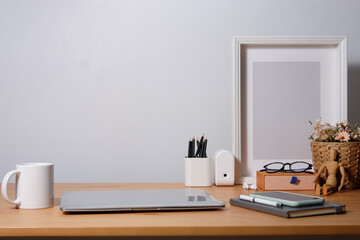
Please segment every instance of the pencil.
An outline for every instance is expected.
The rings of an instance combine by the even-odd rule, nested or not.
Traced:
[[[191,137],[189,141],[188,154],[188,158],[194,158],[195,146],[194,142],[192,138]]]
[[[205,138],[204,144],[203,157],[206,158],[207,158],[206,150],[207,148],[207,138]]]
[[[205,136],[203,135],[204,136],[200,139],[202,140],[200,143],[200,148],[199,157],[203,158],[204,157],[205,147],[205,141],[203,137]]]
[[[199,138],[196,139],[197,145],[197,150],[195,156],[196,157],[198,157],[200,148],[200,143],[198,139]]]
[[[192,157],[195,157],[195,137],[193,137],[192,140]]]

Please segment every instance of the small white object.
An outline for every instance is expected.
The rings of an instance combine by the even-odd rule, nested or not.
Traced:
[[[230,151],[220,149],[214,154],[215,164],[215,185],[234,185],[235,183],[235,159],[233,155]]]
[[[273,201],[263,199],[259,198],[255,198],[250,196],[242,195],[240,195],[240,199],[247,201],[258,203],[271,206],[280,207],[282,206],[282,203],[280,203]]]
[[[252,184],[250,187],[251,190],[257,190],[257,188],[256,184]]]
[[[33,209],[48,208],[54,206],[54,163],[23,163],[16,165],[16,169],[9,172],[4,176],[1,187],[2,197],[8,202],[12,204],[16,204],[16,207],[22,209]],[[7,188],[8,182],[11,176],[16,174],[16,200],[11,200],[7,194]]]
[[[247,183],[243,183],[243,188],[245,189],[249,189],[249,185]]]
[[[185,186],[209,186],[213,185],[212,174],[212,163],[211,158],[185,158]]]

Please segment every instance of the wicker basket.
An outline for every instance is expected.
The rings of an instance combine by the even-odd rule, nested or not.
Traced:
[[[337,150],[338,154],[336,160],[343,164],[345,171],[345,180],[344,184],[343,189],[352,189],[360,187],[360,142],[320,142],[312,141],[311,144],[312,156],[314,168],[315,172],[317,172],[321,166],[323,162],[329,158],[329,151],[327,150],[333,149]],[[321,184],[325,183],[328,174],[326,168],[320,176]],[[341,175],[339,172],[337,175],[338,183],[340,183]]]

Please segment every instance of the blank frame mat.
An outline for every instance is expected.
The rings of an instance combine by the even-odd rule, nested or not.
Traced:
[[[254,160],[272,159],[277,160],[286,160],[311,159],[311,153],[309,145],[309,137],[312,130],[308,120],[314,121],[320,117],[320,62],[312,62],[254,62],[253,65],[253,96],[254,110],[253,114],[254,120],[254,128],[253,132],[254,136]]]

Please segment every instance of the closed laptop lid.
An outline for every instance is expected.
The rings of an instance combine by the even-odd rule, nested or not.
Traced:
[[[225,207],[225,204],[204,191],[199,189],[170,189],[166,190],[127,190],[105,191],[69,191],[63,192],[60,205],[60,209],[65,212],[83,212],[106,211],[150,211],[173,210],[211,209],[215,209]]]

